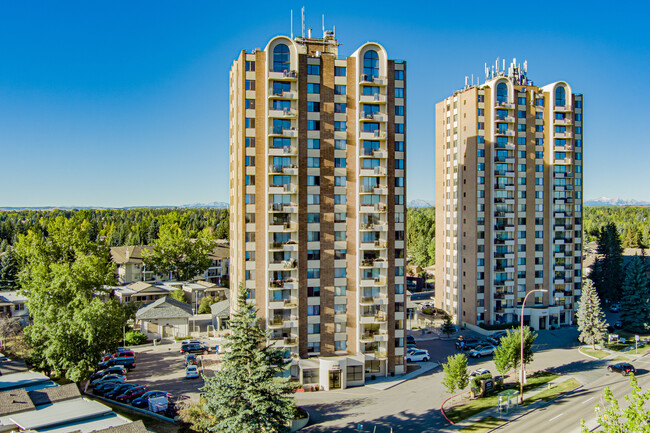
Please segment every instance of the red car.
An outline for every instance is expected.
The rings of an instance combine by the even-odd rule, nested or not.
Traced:
[[[118,396],[116,399],[119,402],[125,403],[129,403],[136,398],[140,397],[144,394],[149,391],[148,386],[138,386],[128,390],[123,394]]]

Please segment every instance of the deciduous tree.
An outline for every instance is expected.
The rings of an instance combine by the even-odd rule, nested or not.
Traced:
[[[176,289],[171,292],[170,295],[171,298],[176,300],[180,302],[186,302],[185,297],[185,293],[184,291],[180,289]]]
[[[463,390],[469,384],[469,376],[467,370],[467,356],[463,353],[449,356],[446,364],[442,364],[444,375],[442,382],[449,393],[452,394],[457,390]]]
[[[291,361],[283,358],[284,349],[267,345],[268,334],[260,328],[256,310],[246,302],[248,290],[242,287],[239,291],[236,310],[231,315],[230,327],[231,333],[226,344],[222,367],[211,377],[205,377],[205,384],[202,389],[205,399],[202,404],[201,410],[214,421],[207,429],[226,433],[270,433],[291,431],[288,426],[294,414],[295,405],[291,394],[295,389],[288,379],[281,377]]]
[[[603,341],[605,337],[607,326],[604,314],[600,306],[600,300],[591,279],[586,278],[583,280],[582,291],[577,312],[578,331],[580,332],[579,339],[583,343],[592,345],[594,350],[596,343]]]
[[[500,345],[495,349],[494,356],[494,360],[497,370],[500,374],[504,375],[510,371],[519,368],[521,356],[521,338],[520,334],[521,328],[517,328],[508,331],[506,335],[500,339]],[[529,364],[533,359],[534,354],[532,348],[532,346],[538,334],[530,331],[529,327],[524,327],[524,364]]]

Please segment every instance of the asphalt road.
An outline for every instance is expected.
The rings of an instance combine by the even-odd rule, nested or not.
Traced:
[[[622,405],[624,403],[622,397],[630,393],[629,377],[624,377],[618,373],[608,373],[604,367],[598,370],[600,378],[580,388],[553,401],[550,405],[536,410],[496,430],[503,433],[512,432],[541,433],[554,432],[576,433],[580,431],[580,420],[584,419],[588,423],[597,419],[595,407],[599,403],[602,407],[602,397],[605,386],[609,387]],[[638,381],[642,388],[646,389],[650,384],[650,357],[645,357],[633,362],[637,370]]]

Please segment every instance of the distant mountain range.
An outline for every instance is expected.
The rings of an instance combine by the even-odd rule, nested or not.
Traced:
[[[588,200],[584,201],[584,206],[650,206],[650,202],[644,201],[639,201],[632,199],[627,200],[617,197],[615,198],[601,197],[596,199]]]
[[[432,207],[436,204],[433,202],[419,199],[416,199],[409,201],[407,205],[409,207],[423,208],[424,207]]]
[[[0,207],[0,211],[38,210],[45,211],[49,211],[57,209],[76,209],[80,210],[87,209],[137,209],[141,208],[160,209],[187,208],[228,208],[230,203],[222,202],[211,202],[209,203],[199,203],[187,204],[176,206],[168,205],[154,206],[139,206],[117,207],[91,206],[40,206],[8,207]]]

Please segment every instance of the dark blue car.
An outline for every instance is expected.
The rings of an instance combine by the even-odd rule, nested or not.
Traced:
[[[122,384],[118,386],[113,388],[109,391],[104,394],[105,397],[110,399],[114,399],[128,390],[137,386],[139,385],[134,383],[133,383],[130,383],[126,384]]]
[[[162,396],[169,396],[168,392],[160,391],[150,391],[132,401],[132,406],[140,408],[148,408],[148,402],[150,398],[154,398]]]

